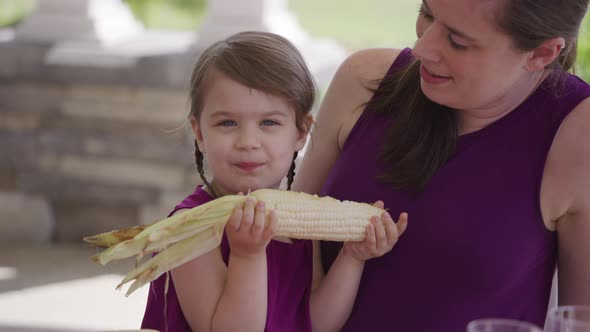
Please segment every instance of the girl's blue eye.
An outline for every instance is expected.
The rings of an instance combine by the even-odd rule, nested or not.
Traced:
[[[277,125],[279,124],[275,121],[271,120],[264,120],[260,123],[265,126],[270,126]]]
[[[229,120],[225,120],[220,122],[219,121],[218,126],[222,126],[227,127],[236,125],[235,121]]]

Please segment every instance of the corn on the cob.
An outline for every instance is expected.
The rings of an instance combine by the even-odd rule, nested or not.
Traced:
[[[274,210],[278,216],[277,236],[299,239],[305,239],[335,241],[361,241],[365,238],[367,224],[372,216],[379,216],[384,210],[368,204],[349,201],[340,201],[328,196],[320,197],[299,192],[270,190],[271,189],[262,189],[251,193],[251,196],[266,203],[267,211]]]
[[[118,287],[132,280],[136,280],[126,294],[128,295],[138,288],[156,278],[163,273],[192,259],[218,246],[220,242],[224,227],[234,207],[244,202],[247,197],[253,197],[255,201],[265,201],[267,214],[274,210],[278,217],[278,228],[276,236],[303,239],[338,241],[360,241],[364,239],[367,226],[372,216],[379,216],[384,210],[368,204],[349,201],[340,201],[330,197],[320,197],[297,192],[268,189],[260,189],[245,196],[237,195],[228,195],[186,211],[181,212],[148,226],[132,237],[125,238],[126,234],[133,234],[133,232],[119,231],[104,233],[84,239],[89,243],[107,245],[123,240],[113,245],[103,252],[92,258],[103,265],[113,260],[136,256],[140,259],[147,253],[158,251],[158,255],[145,262],[129,273]]]

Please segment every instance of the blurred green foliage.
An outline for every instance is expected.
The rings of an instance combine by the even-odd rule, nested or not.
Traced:
[[[206,0],[124,0],[130,7],[137,18],[147,27],[161,29],[179,29],[194,30],[198,28],[206,10]]]
[[[586,82],[590,82],[590,13],[586,15],[586,17],[581,28],[580,36],[578,39],[578,49],[576,65],[576,74],[584,78]]]
[[[319,37],[333,38],[349,51],[353,51],[368,47],[411,47],[416,40],[415,24],[419,6],[423,0],[289,0],[289,5],[303,27],[314,36]]]
[[[10,26],[14,25],[19,22],[35,8],[36,2],[35,0],[0,0],[0,27],[6,26]]]

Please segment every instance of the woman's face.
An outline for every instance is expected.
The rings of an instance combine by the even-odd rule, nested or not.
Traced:
[[[510,37],[498,29],[495,18],[503,1],[487,0],[423,0],[416,26],[418,39],[413,51],[414,55],[421,60],[421,86],[426,96],[436,102],[458,110],[477,111],[480,116],[491,116],[500,111],[506,111],[522,100],[522,96],[530,92],[531,74],[525,69],[526,61],[530,54],[516,49]]]

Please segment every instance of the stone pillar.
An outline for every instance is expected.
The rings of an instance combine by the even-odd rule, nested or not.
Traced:
[[[231,0],[208,0],[207,14],[199,32],[199,46],[204,47],[218,40],[240,31],[251,30],[271,31],[284,36],[294,43],[299,44],[305,41],[308,37],[307,33],[300,27],[296,19],[288,9],[288,0],[243,0],[239,1]]]
[[[106,44],[112,43],[139,34],[143,29],[141,24],[136,20],[127,6],[120,0],[39,0],[37,10],[28,17],[15,31],[15,40],[22,41],[53,43],[68,40],[72,40]]]
[[[45,45],[50,47],[44,56],[44,65],[75,66],[114,68],[133,68],[142,57],[165,55],[189,50],[195,39],[194,33],[182,32],[152,31],[145,29],[122,0],[39,0],[38,8],[16,29],[13,40],[16,45]]]
[[[212,43],[239,31],[254,30],[268,31],[284,36],[297,46],[303,54],[319,86],[326,87],[331,79],[339,64],[344,60],[346,53],[342,48],[333,41],[326,39],[320,40],[312,38],[299,24],[296,18],[288,8],[288,0],[208,0],[207,14],[199,32],[196,47],[201,50],[207,47]]]

